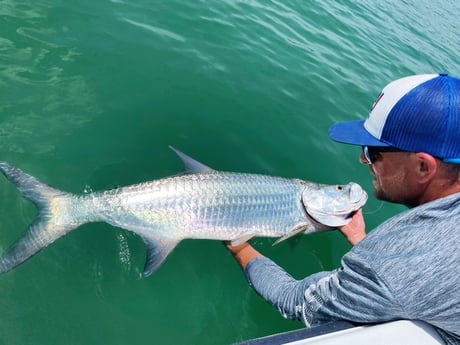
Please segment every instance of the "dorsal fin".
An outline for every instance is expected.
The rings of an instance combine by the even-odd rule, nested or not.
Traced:
[[[168,147],[173,150],[179,157],[182,161],[184,165],[185,169],[185,173],[189,174],[194,173],[204,173],[213,172],[214,170],[207,166],[197,161],[171,146]]]

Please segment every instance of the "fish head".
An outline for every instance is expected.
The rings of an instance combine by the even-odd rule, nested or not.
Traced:
[[[302,202],[308,215],[316,221],[324,225],[331,227],[341,226],[349,223],[353,214],[365,204],[368,198],[367,194],[360,185],[352,182],[345,185],[327,185],[308,182],[302,194]]]

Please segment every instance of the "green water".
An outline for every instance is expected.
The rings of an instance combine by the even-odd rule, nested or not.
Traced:
[[[382,1],[367,0],[349,1],[211,1],[83,0],[79,1],[39,0],[0,0],[0,157],[52,185],[71,192],[106,189],[175,174],[182,168],[180,162],[168,148],[171,144],[215,169],[296,177],[326,183],[358,182],[371,193],[370,177],[366,168],[358,164],[359,149],[330,142],[326,129],[335,121],[364,118],[381,88],[391,80],[410,74],[446,71],[460,76],[458,22],[459,4],[456,0]],[[146,279],[138,279],[146,256],[143,242],[131,233],[102,224],[88,224],[67,235],[12,272],[0,277],[0,344],[229,344],[246,339],[302,327],[301,323],[284,320],[249,288],[236,264],[219,241],[183,241],[157,273]],[[297,277],[337,267],[349,246],[337,231],[296,238],[272,248],[270,239],[255,239],[252,244]],[[0,250],[5,250],[34,217],[34,210],[3,177],[0,181]],[[403,208],[370,199],[364,210],[369,230]]]

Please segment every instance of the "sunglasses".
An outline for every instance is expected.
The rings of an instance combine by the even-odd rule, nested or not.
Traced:
[[[404,152],[403,150],[393,147],[387,147],[367,146],[362,146],[362,150],[365,161],[361,161],[361,163],[369,165],[374,163],[377,159],[379,154],[383,152]]]

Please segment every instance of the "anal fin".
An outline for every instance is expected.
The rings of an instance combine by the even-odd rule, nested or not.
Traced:
[[[159,268],[172,251],[177,245],[179,241],[175,240],[168,239],[162,238],[157,238],[143,237],[145,243],[147,247],[146,260],[143,273],[142,274],[143,277],[147,277]]]

